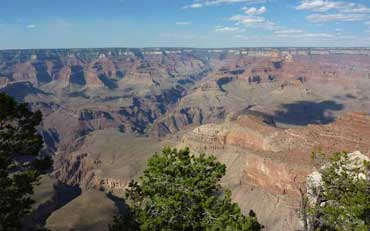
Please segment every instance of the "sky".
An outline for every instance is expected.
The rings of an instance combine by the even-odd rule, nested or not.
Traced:
[[[238,47],[370,47],[370,0],[364,0],[0,0],[0,49],[57,48],[125,47],[186,47],[215,48]]]

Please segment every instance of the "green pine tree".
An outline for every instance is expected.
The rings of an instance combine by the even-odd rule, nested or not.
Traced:
[[[226,166],[216,161],[214,157],[202,154],[198,157],[190,154],[189,149],[180,150],[165,148],[161,154],[156,154],[149,160],[148,165],[139,183],[134,181],[130,183],[126,196],[130,205],[128,214],[116,218],[114,224],[110,226],[110,231],[131,230],[154,231],[172,231],[176,230],[187,231],[208,231],[235,230],[248,231],[261,230],[261,226],[254,215],[247,217],[241,214],[239,206],[231,201],[231,193],[228,191],[223,192],[218,182],[225,174]]]
[[[306,230],[335,231],[370,231],[370,164],[366,161],[359,165],[354,163],[349,157],[347,153],[336,153],[328,165],[320,170],[322,179],[320,188],[313,188],[315,200],[310,203],[306,203],[307,207],[308,223]]]
[[[40,124],[42,117],[39,111],[34,113],[30,111],[25,103],[19,104],[12,98],[4,93],[0,93],[0,231],[4,231],[21,230],[22,226],[22,220],[26,214],[30,212],[31,206],[33,202],[30,196],[33,194],[33,186],[38,182],[40,170],[50,167],[51,162],[50,158],[43,159],[38,155],[43,145],[42,137],[37,132],[36,127]],[[32,157],[33,161],[24,157]]]

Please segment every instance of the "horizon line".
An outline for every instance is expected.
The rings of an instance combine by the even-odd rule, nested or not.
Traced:
[[[206,49],[210,50],[214,50],[219,49],[223,50],[238,49],[370,49],[370,46],[364,47],[366,46],[335,46],[331,47],[325,46],[270,46],[263,47],[265,46],[235,47],[180,47],[182,46],[174,47],[162,47],[158,46],[158,47],[154,46],[144,47],[115,47],[77,47],[43,48],[6,48],[0,49],[0,52],[5,51],[20,51],[24,50],[28,51],[41,50],[77,50],[110,49],[139,49],[143,50],[148,49],[181,49],[204,50]]]

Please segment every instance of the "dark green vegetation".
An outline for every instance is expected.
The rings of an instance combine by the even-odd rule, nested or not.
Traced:
[[[134,181],[130,183],[129,187],[126,193],[126,197],[130,205],[128,214],[117,217],[114,223],[110,228],[111,231],[128,230],[141,230],[145,231],[166,230],[170,231],[177,230],[189,231],[198,230],[214,231],[221,230],[232,231],[237,230],[244,231],[261,230],[262,226],[258,223],[253,210],[247,217],[242,214],[239,206],[231,201],[231,193],[228,191],[222,191],[221,187],[218,183],[225,174],[226,166],[216,161],[214,157],[202,154],[198,157],[190,154],[189,149],[179,150],[169,148],[165,148],[161,154],[156,154],[149,160],[148,165],[139,183]]]
[[[49,158],[43,158],[39,155],[40,151],[43,146],[43,139],[37,132],[36,127],[40,124],[42,117],[40,112],[31,112],[28,108],[28,104],[19,104],[6,94],[0,92],[0,230],[5,231],[20,230],[22,226],[22,220],[26,214],[30,212],[33,201],[30,197],[33,193],[33,186],[38,182],[40,172],[50,167],[52,160]]]
[[[357,160],[351,159],[347,153],[339,153],[334,155],[329,165],[320,170],[321,178],[321,185],[318,187],[311,187],[311,193],[309,197],[305,199],[306,211],[306,230],[335,231],[370,231],[370,163],[362,159]]]

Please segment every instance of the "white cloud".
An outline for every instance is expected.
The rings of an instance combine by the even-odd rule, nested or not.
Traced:
[[[333,39],[337,38],[335,35],[326,33],[276,33],[276,36],[280,38],[301,38],[310,39],[308,38],[315,39]]]
[[[311,32],[306,33],[303,30],[299,29],[280,29],[282,30],[278,30],[274,31],[274,33],[277,38],[292,39],[303,39],[308,40],[306,39],[321,40],[330,40],[337,39],[339,35],[338,34],[322,33],[321,32],[317,33],[309,33]]]
[[[229,20],[233,21],[238,25],[243,25],[247,27],[260,28],[264,29],[273,30],[278,29],[274,22],[269,21],[264,17],[260,15],[264,14],[267,10],[268,9],[264,6],[263,6],[259,8],[259,9],[254,7],[248,8],[249,7],[244,7],[241,9],[245,12],[244,13],[243,15],[235,15],[229,18]]]
[[[259,9],[254,7],[248,8],[249,7],[245,7],[241,8],[245,11],[246,14],[251,15],[259,15],[264,14],[267,10],[268,9],[264,6],[260,7]]]
[[[36,28],[36,25],[34,24],[30,24],[26,26],[28,29],[32,29]]]
[[[239,28],[237,27],[219,27],[214,30],[216,32],[234,32],[239,30]]]
[[[290,29],[278,30],[274,31],[275,36],[279,39],[283,39],[285,41],[294,41],[298,39],[298,40],[310,43],[315,42],[331,42],[336,44],[339,43],[344,40],[347,41],[361,39],[357,36],[351,35],[344,35],[341,33],[342,29],[338,28],[336,28],[334,33],[317,32],[311,33],[313,32],[306,32],[302,30],[298,29]]]
[[[183,7],[184,9],[193,8],[201,8],[207,6],[221,5],[237,3],[253,4],[256,3],[264,3],[267,1],[265,0],[195,0],[195,2],[194,3]]]
[[[234,38],[246,40],[250,39],[248,38],[250,37],[246,36],[238,34],[239,35],[235,35]]]
[[[370,8],[366,6],[362,5],[352,5],[355,3],[352,3],[347,6],[349,7],[346,7],[340,10],[341,12],[348,13],[357,13],[366,14],[370,13]]]
[[[257,3],[266,2],[266,0],[211,0],[209,1],[205,1],[210,3],[208,4],[219,4],[226,3],[224,4],[231,3],[250,3],[248,4]]]
[[[276,34],[298,34],[303,32],[303,30],[297,29],[287,29],[283,30],[277,30],[273,32]]]
[[[312,11],[317,13],[312,14],[307,17],[309,21],[318,23],[336,21],[348,22],[349,21],[361,21],[366,20],[370,18],[370,8],[365,5],[352,2],[344,1],[320,0],[301,0],[300,4],[295,8],[298,10],[307,10]]]
[[[343,1],[320,0],[303,0],[296,8],[296,9],[301,10],[309,10],[317,12],[324,12],[332,10],[337,10],[341,12],[348,13],[370,13],[370,8],[362,4],[358,4],[353,2]]]
[[[256,3],[263,3],[267,1],[265,0],[203,0],[204,3],[205,1],[205,5],[217,5],[224,4],[241,3],[253,4]]]
[[[305,0],[301,2],[301,4],[296,7],[296,9],[301,10],[310,10],[318,12],[323,12],[331,10],[345,7],[347,4],[343,2],[335,2],[327,0]]]
[[[196,36],[192,34],[182,33],[170,33],[164,32],[166,33],[160,33],[159,36],[164,38],[179,39],[194,39],[198,38]]]
[[[203,4],[199,3],[194,3],[190,5],[188,5],[183,7],[184,9],[193,8],[194,9],[203,7]]]
[[[176,22],[176,25],[185,25],[183,26],[187,25],[190,25],[192,23],[190,22]]]
[[[331,38],[335,37],[334,35],[325,33],[307,33],[309,34],[304,34],[301,36],[306,37],[311,37],[326,38]]]
[[[260,28],[264,29],[273,30],[278,29],[274,22],[269,21],[269,20],[262,16],[261,15],[267,11],[267,8],[263,6],[264,7],[258,8],[260,9],[254,8],[255,7],[249,8],[243,7],[242,10],[243,10],[245,14],[243,15],[238,15],[232,16],[229,20],[236,22],[236,25],[243,25],[247,27]]]
[[[319,23],[336,21],[349,22],[358,21],[362,21],[366,20],[370,18],[370,16],[365,14],[349,14],[339,13],[336,13],[332,14],[313,14],[308,16],[307,19],[312,22]]]

